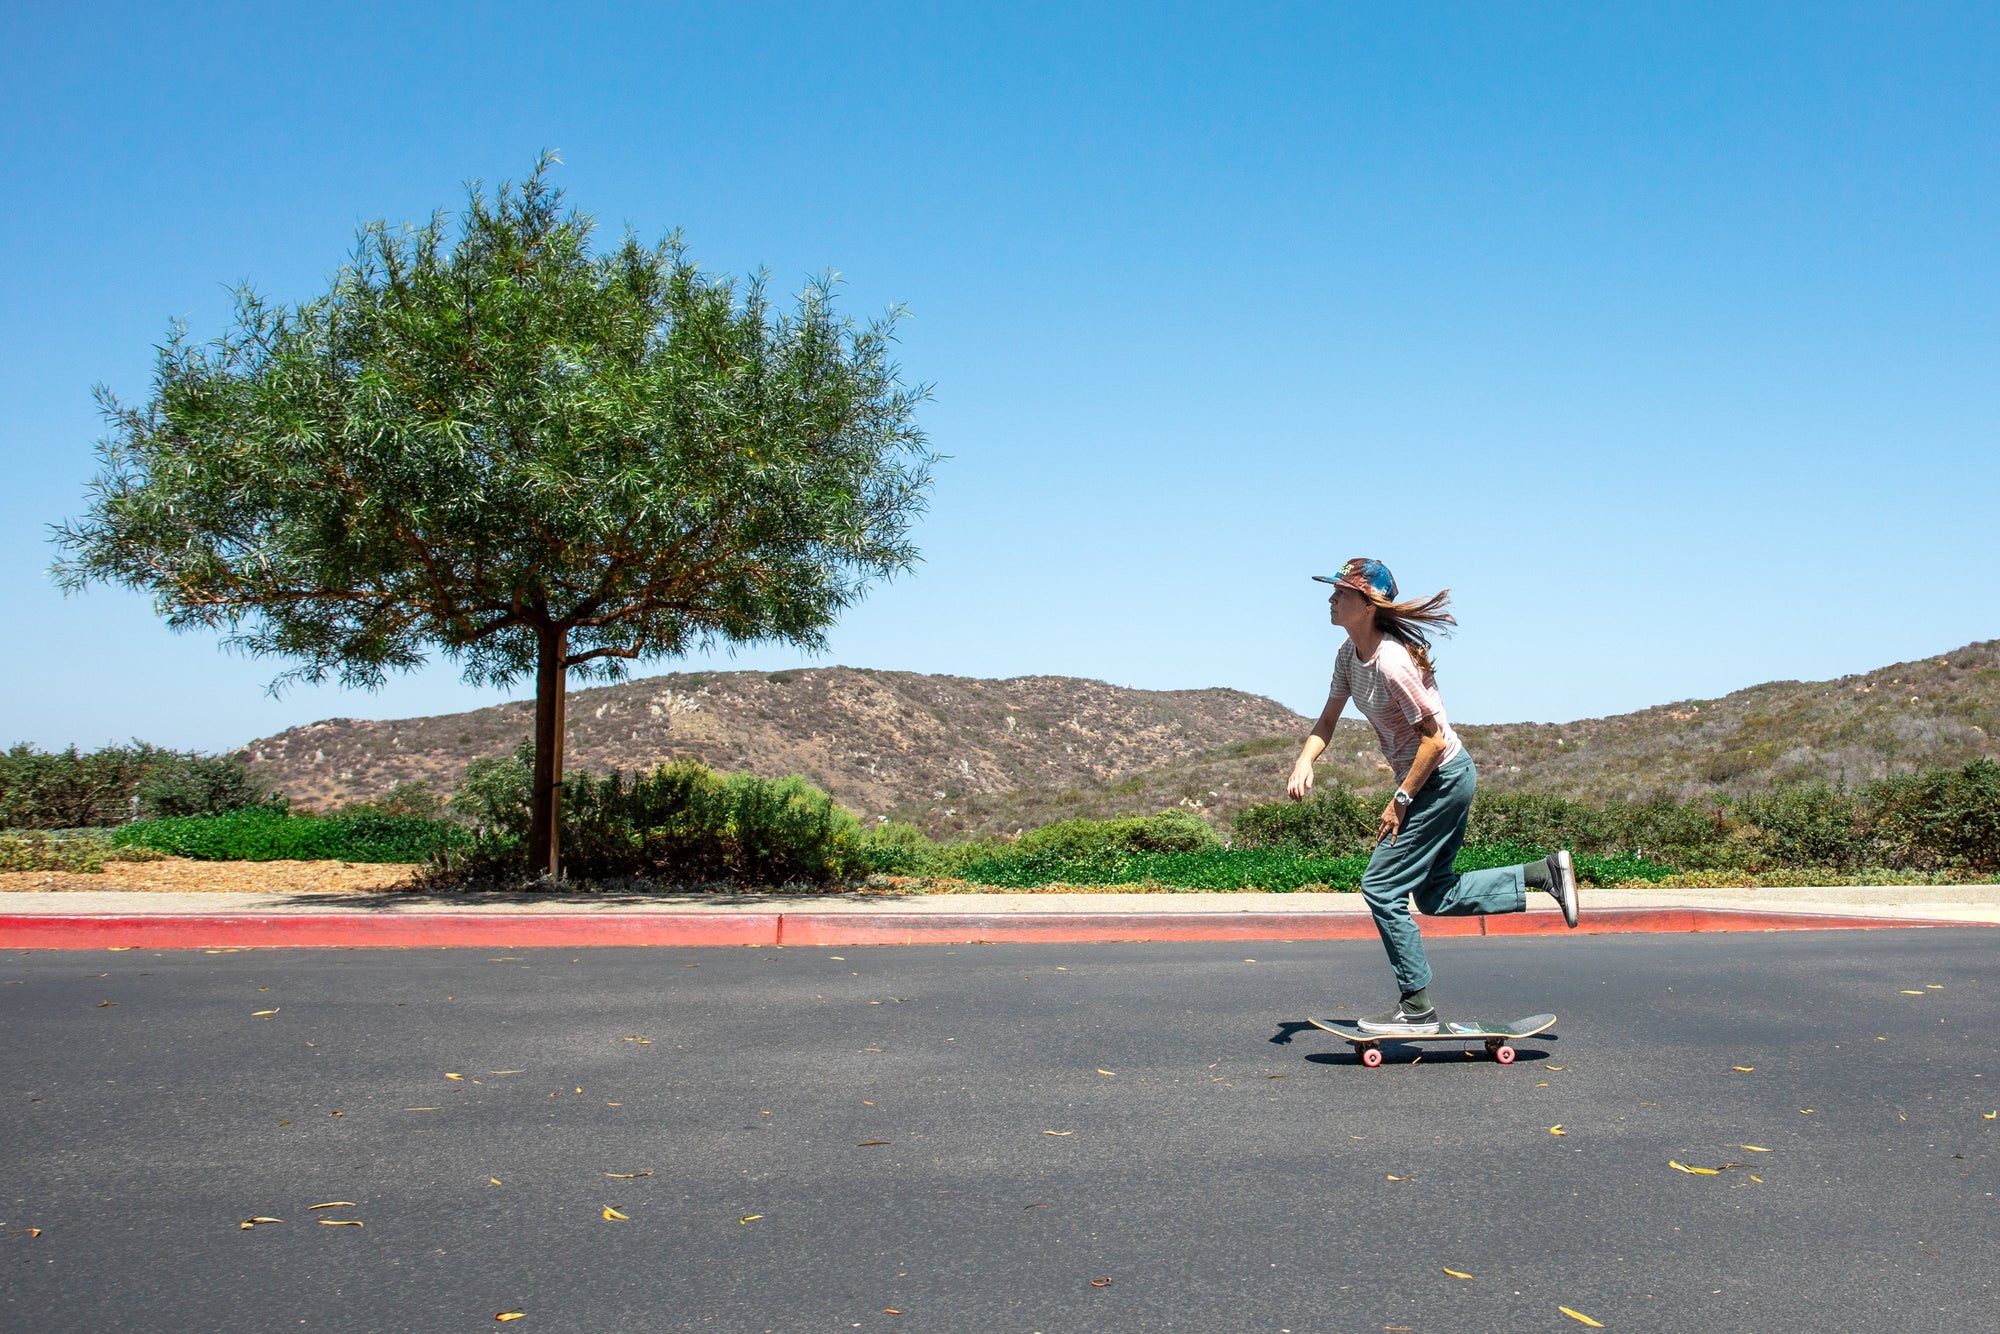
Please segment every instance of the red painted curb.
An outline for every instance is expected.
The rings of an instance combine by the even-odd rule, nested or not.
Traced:
[[[430,913],[373,917],[357,914],[0,916],[0,949],[182,948],[549,947],[740,945],[825,946],[1002,942],[1229,941],[1368,939],[1377,934],[1371,917],[1352,913],[1119,913],[926,914],[886,913],[632,913]],[[1576,931],[1587,934],[1906,928],[1988,924],[1695,908],[1635,908],[1587,912]],[[1557,914],[1545,912],[1487,917],[1421,917],[1425,937],[1560,935],[1568,931]]]

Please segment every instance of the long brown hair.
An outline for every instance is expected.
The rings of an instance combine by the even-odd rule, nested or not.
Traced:
[[[1375,629],[1404,646],[1422,673],[1435,674],[1435,666],[1430,653],[1432,632],[1449,634],[1458,622],[1448,611],[1450,590],[1446,588],[1427,598],[1393,602],[1370,590],[1359,589],[1375,609],[1374,619]]]

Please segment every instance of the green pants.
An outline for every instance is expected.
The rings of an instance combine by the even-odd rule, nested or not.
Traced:
[[[1395,844],[1384,841],[1376,845],[1361,884],[1402,993],[1407,994],[1426,987],[1433,977],[1410,907],[1411,900],[1426,915],[1479,915],[1522,911],[1527,906],[1522,866],[1512,866],[1455,874],[1451,866],[1463,842],[1476,783],[1476,770],[1469,753],[1463,751],[1434,773],[1406,810]]]

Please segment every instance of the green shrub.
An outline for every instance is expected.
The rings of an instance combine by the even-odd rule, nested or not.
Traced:
[[[1869,785],[1864,795],[1871,842],[1888,866],[1918,870],[1950,869],[1989,875],[2000,870],[2000,764],[1982,757],[1957,770],[1931,768],[1917,774],[1895,776]]]
[[[1304,801],[1267,803],[1248,807],[1238,813],[1233,822],[1235,841],[1241,847],[1315,850],[1336,855],[1364,854],[1371,848],[1381,806],[1337,782],[1329,782]]]
[[[1862,828],[1860,808],[1850,795],[1821,781],[1781,789],[1743,800],[1737,806],[1743,842],[1753,850],[1757,862],[1763,866],[1844,869],[1860,864],[1870,850]]]
[[[146,818],[211,815],[269,803],[281,809],[286,805],[281,797],[274,801],[266,785],[234,757],[188,755],[152,768],[138,785],[139,811]]]
[[[119,824],[138,816],[159,817],[217,813],[271,801],[264,786],[237,758],[164,750],[137,741],[128,746],[108,746],[85,755],[72,746],[61,752],[45,752],[21,743],[0,754],[0,828],[55,830]]]
[[[694,761],[679,761],[630,780],[617,770],[600,779],[581,773],[566,775],[563,787],[565,818],[562,858],[566,873],[585,880],[639,876],[676,881],[724,880],[747,885],[826,882],[869,873],[874,868],[869,845],[855,816],[798,775],[771,781],[748,773],[722,777]]]
[[[268,807],[251,807],[219,815],[179,817],[137,822],[109,832],[111,845],[147,847],[166,854],[205,860],[336,860],[367,863],[420,863],[450,848],[467,846],[472,841],[462,828],[446,822],[409,816],[374,815],[296,816]]]
[[[1192,852],[1221,848],[1221,840],[1210,827],[1190,812],[1173,808],[1150,816],[1107,820],[1071,819],[1025,833],[1014,846],[1020,856],[1044,856],[1062,859],[1083,859],[1138,853]]]

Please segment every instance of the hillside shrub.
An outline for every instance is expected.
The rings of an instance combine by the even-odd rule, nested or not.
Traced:
[[[102,870],[110,849],[102,839],[88,837],[56,839],[38,831],[0,835],[0,871],[45,871],[83,873],[96,873]]]
[[[217,815],[176,817],[137,822],[109,831],[108,841],[113,847],[142,846],[170,855],[217,861],[332,860],[366,863],[417,863],[471,842],[465,831],[453,823],[416,817],[369,814],[326,816],[295,815],[262,805]]]

